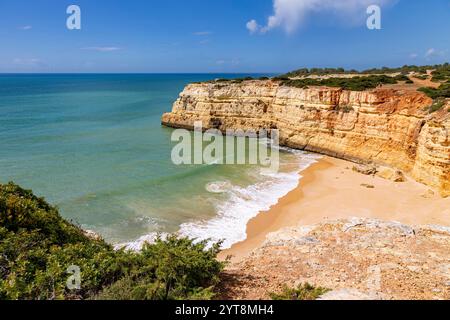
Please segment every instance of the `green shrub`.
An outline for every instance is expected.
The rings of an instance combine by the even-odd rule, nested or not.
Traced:
[[[307,68],[303,68],[288,73],[282,76],[282,77],[286,77],[290,78],[293,77],[297,77],[313,75],[323,75],[336,74],[340,74],[357,73],[357,71],[355,70],[350,70],[348,71],[343,68],[313,68],[309,69]]]
[[[291,80],[282,80],[281,85],[300,88],[305,88],[309,86],[317,86],[338,87],[346,90],[359,91],[363,91],[368,89],[372,89],[384,84],[396,84],[397,80],[393,77],[382,75],[369,75],[371,76],[366,76],[347,78],[337,78],[317,79],[307,78]]]
[[[270,293],[271,300],[315,300],[324,294],[330,291],[330,289],[319,287],[314,287],[308,283],[304,283],[306,284],[300,285],[296,288],[290,288],[285,285],[281,293]]]
[[[428,96],[433,99],[444,98],[450,98],[450,83],[443,83],[437,88],[426,87],[420,88],[418,90],[424,93]]]
[[[428,75],[417,75],[414,77],[420,80],[427,80],[428,79]]]
[[[397,81],[403,81],[408,82],[406,81],[411,81],[408,77],[402,74],[396,76],[393,78]]]
[[[138,257],[138,268],[134,268],[127,276],[109,286],[98,295],[95,299],[135,299],[140,300],[149,299],[154,300],[165,299],[195,299],[199,298],[208,299],[212,298],[214,286],[219,282],[219,275],[224,265],[216,261],[216,256],[219,251],[218,243],[207,249],[207,242],[194,243],[189,239],[170,236],[166,240],[158,239],[152,244],[145,245]]]
[[[44,199],[34,196],[31,191],[25,190],[14,184],[10,183],[5,185],[0,184],[0,299],[85,299],[95,297],[103,298],[152,299],[180,299],[211,298],[220,273],[224,265],[216,260],[216,256],[219,251],[219,243],[207,248],[206,242],[195,243],[189,239],[170,236],[165,240],[157,239],[154,244],[147,244],[140,253],[113,250],[112,246],[101,240],[91,239],[84,234],[83,230],[63,219],[56,208],[49,205]],[[81,273],[81,289],[73,291],[66,288],[66,282],[69,276],[66,269],[72,265],[79,266]]]
[[[446,63],[441,65],[429,65],[421,66],[409,65],[405,65],[401,67],[391,68],[387,67],[377,68],[368,69],[363,71],[351,70],[346,70],[343,68],[303,68],[296,70],[290,72],[279,76],[285,78],[304,77],[314,75],[322,76],[320,75],[341,74],[385,74],[399,73],[404,76],[405,76],[411,72],[421,74],[425,77],[427,77],[427,70],[435,70],[433,73],[433,77],[435,81],[440,81],[449,78],[449,65],[450,64]]]
[[[428,112],[431,113],[435,112],[441,109],[445,105],[445,101],[443,100],[435,100],[432,105],[428,108]]]
[[[273,77],[272,80],[275,81],[290,81],[290,78],[285,76],[276,76],[278,77]]]
[[[447,81],[447,83],[450,79],[450,65],[447,63],[435,69],[432,73],[432,81],[437,82],[443,82]]]

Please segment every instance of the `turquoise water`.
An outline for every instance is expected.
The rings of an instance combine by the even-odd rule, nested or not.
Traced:
[[[13,181],[33,191],[59,207],[62,215],[86,228],[100,233],[112,243],[123,243],[143,239],[157,232],[171,232],[178,231],[191,236],[200,237],[225,238],[227,245],[242,239],[246,221],[260,210],[274,203],[277,199],[297,184],[296,166],[308,164],[311,159],[301,153],[284,152],[282,156],[282,171],[279,175],[263,176],[258,166],[174,166],[170,157],[172,146],[171,137],[172,129],[160,126],[161,113],[170,111],[173,103],[186,84],[190,82],[226,77],[237,77],[242,75],[185,75],[0,75],[0,182]]]

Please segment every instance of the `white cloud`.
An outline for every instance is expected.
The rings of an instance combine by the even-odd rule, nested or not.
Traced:
[[[30,25],[24,25],[26,26],[22,26],[18,27],[18,29],[26,31],[27,30],[33,29],[32,28],[32,26]]]
[[[412,59],[416,59],[418,56],[418,54],[416,53],[412,53],[408,56]]]
[[[240,64],[240,60],[235,58],[234,58],[230,60],[221,59],[216,61],[216,64],[219,65],[236,66],[238,66]]]
[[[427,50],[425,54],[425,57],[429,57],[434,55],[436,54],[436,50],[433,48],[431,48]]]
[[[253,34],[259,31],[261,27],[258,25],[257,21],[253,19],[246,24],[246,28],[248,29],[251,34]]]
[[[425,56],[426,59],[432,59],[432,58],[445,56],[446,52],[447,51],[439,50],[438,50],[434,48],[431,48],[426,51]]]
[[[201,31],[197,32],[192,33],[196,36],[205,36],[212,35],[213,33],[209,31]]]
[[[40,59],[34,58],[16,58],[14,59],[13,60],[13,64],[18,66],[25,67],[43,67],[47,65],[42,61]]]
[[[282,28],[287,33],[291,33],[304,23],[307,17],[313,14],[326,13],[348,20],[365,21],[367,16],[366,11],[367,7],[371,5],[376,4],[380,6],[397,1],[395,0],[273,0],[274,13],[268,18],[266,26],[260,27],[255,19],[251,20],[247,23],[247,28],[252,32],[258,32],[265,33],[276,28]]]
[[[121,50],[121,48],[119,47],[85,47],[80,49],[85,50],[89,50],[101,52],[109,52]]]

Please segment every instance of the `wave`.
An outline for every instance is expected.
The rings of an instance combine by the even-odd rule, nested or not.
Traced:
[[[233,187],[230,181],[217,181],[216,182],[212,182],[207,184],[205,187],[206,190],[211,193],[224,193],[228,191]]]
[[[294,156],[289,163],[291,170],[287,172],[270,172],[261,168],[248,173],[256,178],[257,182],[245,187],[235,186],[229,180],[209,182],[204,187],[209,193],[227,195],[226,200],[215,204],[216,217],[207,220],[193,221],[181,224],[178,235],[193,238],[200,241],[209,239],[213,242],[222,241],[222,249],[230,248],[234,244],[246,239],[246,227],[248,222],[262,211],[267,211],[289,192],[296,188],[301,177],[299,172],[305,169],[318,160],[321,156],[280,146],[280,150]],[[158,235],[164,238],[168,234],[159,232],[152,232],[141,237],[134,241],[116,245],[115,248],[137,251],[141,250],[145,243],[153,243]]]
[[[209,239],[213,241],[223,241],[222,246],[223,250],[229,248],[235,243],[242,241],[246,239],[246,228],[248,221],[256,216],[259,212],[269,210],[271,206],[275,205],[280,198],[284,196],[297,187],[300,176],[299,171],[305,169],[317,160],[319,156],[299,151],[293,151],[292,149],[284,148],[284,150],[297,155],[298,162],[298,166],[294,171],[288,172],[268,173],[264,170],[259,171],[260,176],[264,176],[264,180],[246,187],[242,187],[234,186],[228,190],[229,196],[227,200],[216,205],[217,216],[209,220],[185,223],[181,225],[179,233],[184,236],[201,240]]]
[[[153,232],[140,237],[140,238],[134,241],[127,242],[114,245],[114,250],[119,250],[124,249],[128,251],[137,251],[135,252],[141,251],[145,243],[151,244],[155,242],[158,237],[162,238],[160,239],[164,239],[170,234],[166,233],[157,232]]]

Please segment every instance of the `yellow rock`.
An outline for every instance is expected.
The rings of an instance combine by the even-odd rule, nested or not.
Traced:
[[[420,92],[389,89],[377,89],[360,92],[343,90],[338,88],[310,87],[305,89],[281,86],[277,82],[269,81],[244,81],[240,83],[201,83],[188,85],[174,104],[172,112],[163,115],[162,124],[173,127],[192,128],[195,121],[202,121],[205,128],[254,130],[275,128],[280,130],[280,145],[324,154],[353,161],[396,168],[416,180],[438,190],[442,196],[450,196],[450,112],[439,112],[431,115],[424,111],[425,107],[431,105],[432,100]]]
[[[404,182],[407,180],[406,179],[403,173],[399,170],[394,169],[386,167],[381,167],[383,168],[379,168],[377,173],[376,175],[387,180],[390,180],[396,182]]]

